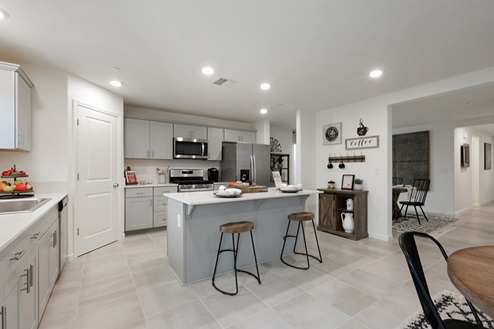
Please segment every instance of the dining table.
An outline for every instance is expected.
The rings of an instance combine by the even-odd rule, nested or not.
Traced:
[[[398,219],[401,215],[400,207],[399,206],[398,202],[400,194],[408,191],[407,188],[400,186],[393,186],[392,189],[392,202],[393,206],[392,211],[392,219],[394,220]]]
[[[492,318],[494,318],[494,246],[477,246],[458,250],[450,255],[447,262],[447,272],[450,279],[454,286],[474,305]]]

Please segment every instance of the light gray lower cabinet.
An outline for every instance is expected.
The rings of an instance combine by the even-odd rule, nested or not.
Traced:
[[[38,273],[39,291],[39,320],[41,320],[49,300],[51,292],[55,285],[59,271],[59,252],[60,250],[58,245],[60,240],[59,237],[59,223],[57,219],[39,240],[39,248],[38,252],[39,256],[39,269]]]
[[[148,228],[167,226],[167,198],[163,196],[163,193],[172,193],[177,192],[177,186],[159,186],[161,187],[135,188],[126,189],[126,202],[125,206],[126,210],[125,217],[125,231],[130,231]]]
[[[176,185],[171,187],[153,187],[154,193],[153,191],[154,197],[154,222],[153,220],[154,227],[161,227],[167,225],[167,198],[162,194],[167,193],[174,193],[178,191]]]
[[[153,227],[153,187],[147,188],[134,188],[126,189],[125,210],[125,231],[130,231],[149,228]]]
[[[19,323],[19,328],[24,329],[36,329],[38,325],[38,301],[37,297],[38,293],[37,274],[37,248],[32,248],[26,253],[26,257],[21,264],[19,271]]]
[[[38,327],[44,310],[40,301],[41,297],[46,295],[45,308],[54,286],[53,276],[57,277],[59,269],[58,246],[58,213],[57,208],[53,207],[28,230],[16,239],[0,253],[0,317],[1,329],[34,329]],[[50,248],[56,251],[47,265],[44,257],[43,236],[52,236]],[[43,288],[43,279],[47,267],[51,272],[52,282],[47,288]]]

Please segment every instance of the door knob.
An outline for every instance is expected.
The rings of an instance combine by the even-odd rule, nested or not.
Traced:
[[[115,188],[119,187],[119,183],[114,183],[113,186]]]

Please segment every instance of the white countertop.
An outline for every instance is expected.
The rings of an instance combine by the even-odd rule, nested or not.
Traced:
[[[61,201],[68,193],[37,193],[34,198],[51,198],[44,205],[32,212],[27,212],[15,214],[0,214],[0,252],[31,226],[54,206],[57,206],[59,201]]]
[[[125,188],[138,188],[155,187],[176,187],[179,185],[177,184],[172,184],[168,183],[166,184],[147,184],[141,185],[137,184],[129,185],[125,185]]]
[[[269,199],[276,198],[296,197],[303,196],[308,196],[312,194],[319,194],[323,192],[315,190],[303,190],[296,193],[284,193],[273,187],[268,189],[268,192],[249,193],[245,193],[236,198],[222,198],[214,195],[215,191],[194,192],[178,193],[165,193],[164,196],[188,205],[196,206],[194,205],[201,205],[222,203],[235,202],[241,202],[245,201]]]

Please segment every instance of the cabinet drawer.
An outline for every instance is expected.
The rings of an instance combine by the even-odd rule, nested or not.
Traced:
[[[166,226],[167,224],[167,212],[165,211],[163,212],[156,212],[154,213],[154,217],[153,226],[156,227]]]
[[[166,211],[167,209],[167,198],[163,196],[155,196],[154,199],[154,212]]]
[[[149,197],[153,196],[153,188],[129,188],[131,189],[126,189],[125,196],[126,194],[126,198],[143,197]]]
[[[154,196],[162,196],[164,192],[165,193],[176,193],[177,191],[177,187],[175,186],[172,186],[168,187],[154,187]]]

